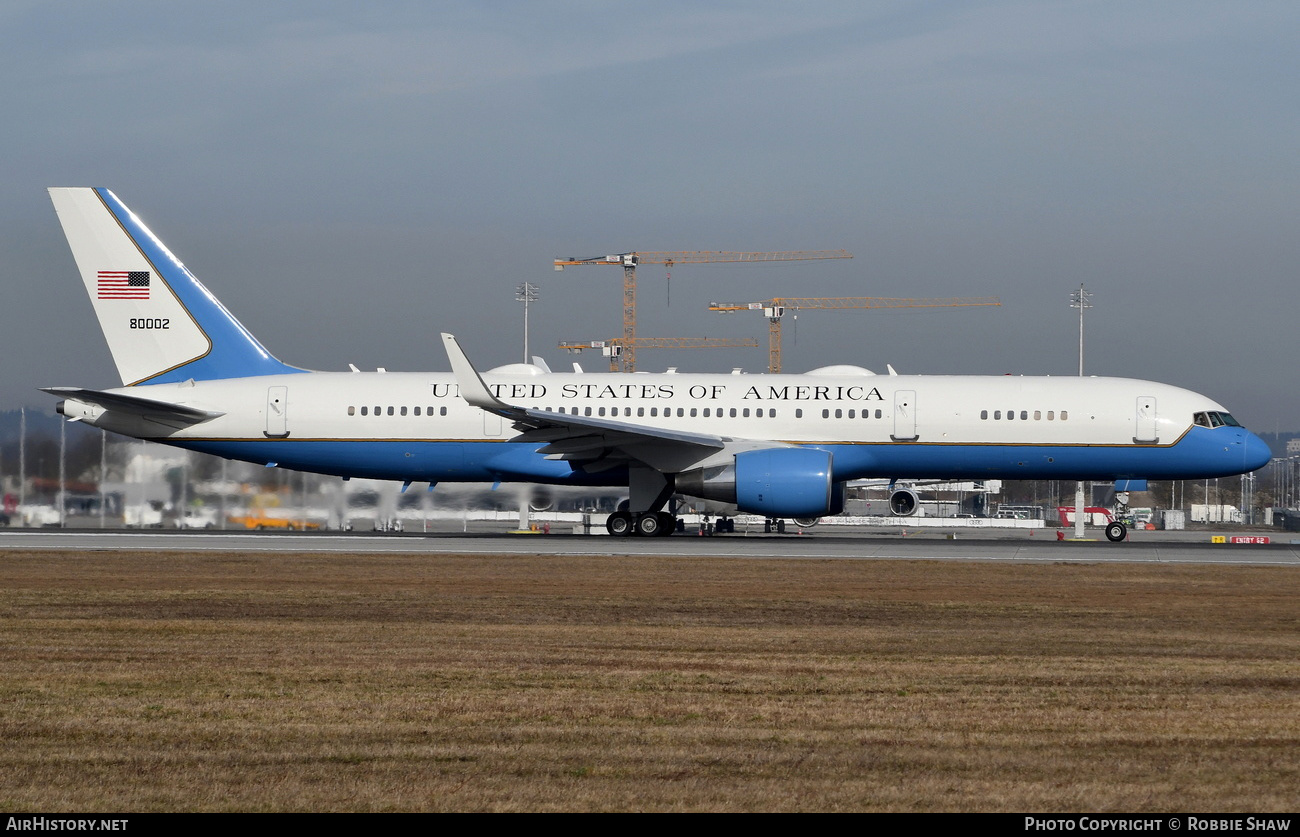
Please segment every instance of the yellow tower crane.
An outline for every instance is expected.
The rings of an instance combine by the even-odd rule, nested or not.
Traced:
[[[753,338],[634,338],[635,347],[645,349],[693,349],[716,348],[758,348],[758,341]],[[571,353],[578,353],[588,349],[599,349],[609,361],[611,372],[618,372],[620,360],[626,350],[626,342],[622,337],[603,341],[566,341],[559,343],[559,347]]]
[[[851,254],[844,250],[822,251],[734,252],[726,251],[692,251],[658,252],[639,251],[591,258],[557,258],[553,260],[554,269],[560,271],[569,266],[590,265],[622,266],[624,279],[622,352],[621,361],[624,371],[635,372],[636,339],[636,268],[638,264],[663,264],[669,267],[676,264],[689,264],[784,261],[852,258]]]
[[[709,310],[721,313],[732,313],[743,310],[759,310],[769,319],[769,373],[780,373],[782,368],[781,329],[782,320],[787,309],[880,309],[985,306],[1000,306],[1000,299],[995,297],[912,299],[904,298],[850,297],[846,298],[775,298],[762,302],[750,303],[710,302]]]

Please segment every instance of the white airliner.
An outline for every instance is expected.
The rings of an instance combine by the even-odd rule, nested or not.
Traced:
[[[628,508],[609,517],[609,534],[646,536],[672,533],[676,520],[666,509],[674,494],[733,504],[742,511],[775,518],[828,516],[842,510],[844,483],[863,478],[1132,480],[1203,478],[1245,473],[1269,462],[1269,448],[1213,401],[1192,391],[1151,382],[1115,378],[877,375],[856,366],[830,366],[799,375],[681,374],[558,374],[536,364],[512,364],[479,374],[451,334],[442,337],[453,373],[321,372],[291,367],[270,354],[112,192],[101,188],[53,188],[51,197],[124,385],[112,389],[50,388],[64,416],[118,433],[238,460],[331,475],[417,482],[513,482],[628,487]]]

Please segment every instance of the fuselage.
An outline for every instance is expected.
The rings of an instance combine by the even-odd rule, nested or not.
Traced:
[[[713,434],[724,438],[812,447],[832,453],[834,481],[868,478],[1079,479],[1179,479],[1231,475],[1259,468],[1270,458],[1264,442],[1234,422],[1221,405],[1193,391],[1147,381],[1097,377],[939,376],[876,375],[849,366],[801,375],[731,374],[566,374],[518,364],[482,375],[494,395],[506,404],[651,428]],[[517,434],[507,420],[465,402],[451,373],[310,372],[120,388],[119,392],[222,413],[219,417],[189,427],[169,427],[147,418],[70,402],[64,412],[112,431],[235,459],[341,476],[416,481],[522,481],[582,485],[627,485],[626,468],[591,469],[540,454],[538,442],[511,442]]]
[[[50,386],[65,416],[120,433],[235,459],[325,474],[417,482],[526,482],[627,487],[629,501],[605,524],[610,535],[659,535],[675,529],[670,500],[674,491],[775,518],[836,514],[843,506],[845,482],[857,479],[1156,479],[1213,477],[1250,471],[1268,462],[1268,448],[1216,403],[1194,392],[1152,382],[1107,378],[877,376],[860,367],[827,367],[801,375],[557,374],[533,365],[511,365],[481,375],[450,332],[441,335],[452,373],[320,373],[289,366],[272,355],[109,189],[73,187],[49,191],[123,385],[110,391]]]

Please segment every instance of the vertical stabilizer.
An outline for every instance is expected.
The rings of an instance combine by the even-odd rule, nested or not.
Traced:
[[[124,385],[178,382],[301,372],[275,359],[110,190],[101,188],[50,188],[49,193]]]

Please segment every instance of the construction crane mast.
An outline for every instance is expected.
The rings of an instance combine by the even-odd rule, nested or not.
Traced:
[[[569,266],[590,265],[622,266],[624,278],[622,354],[621,360],[624,371],[635,372],[636,339],[636,268],[638,264],[663,264],[670,267],[676,264],[692,264],[784,261],[852,258],[852,254],[842,250],[828,251],[787,251],[765,252],[698,251],[653,252],[641,251],[587,258],[557,258],[553,260],[554,269],[560,271]]]
[[[1000,306],[1000,299],[996,297],[912,299],[904,298],[851,297],[847,298],[775,298],[761,302],[749,303],[711,302],[708,310],[721,313],[731,313],[744,310],[759,310],[769,319],[769,357],[768,372],[780,373],[782,368],[781,325],[787,309],[880,309],[985,306]]]
[[[715,338],[700,337],[696,338],[635,338],[634,346],[645,349],[758,348],[758,341],[753,338]],[[603,341],[566,341],[559,343],[559,347],[571,353],[578,353],[588,349],[599,349],[609,361],[611,372],[618,372],[620,361],[626,350],[626,344],[622,337]]]

